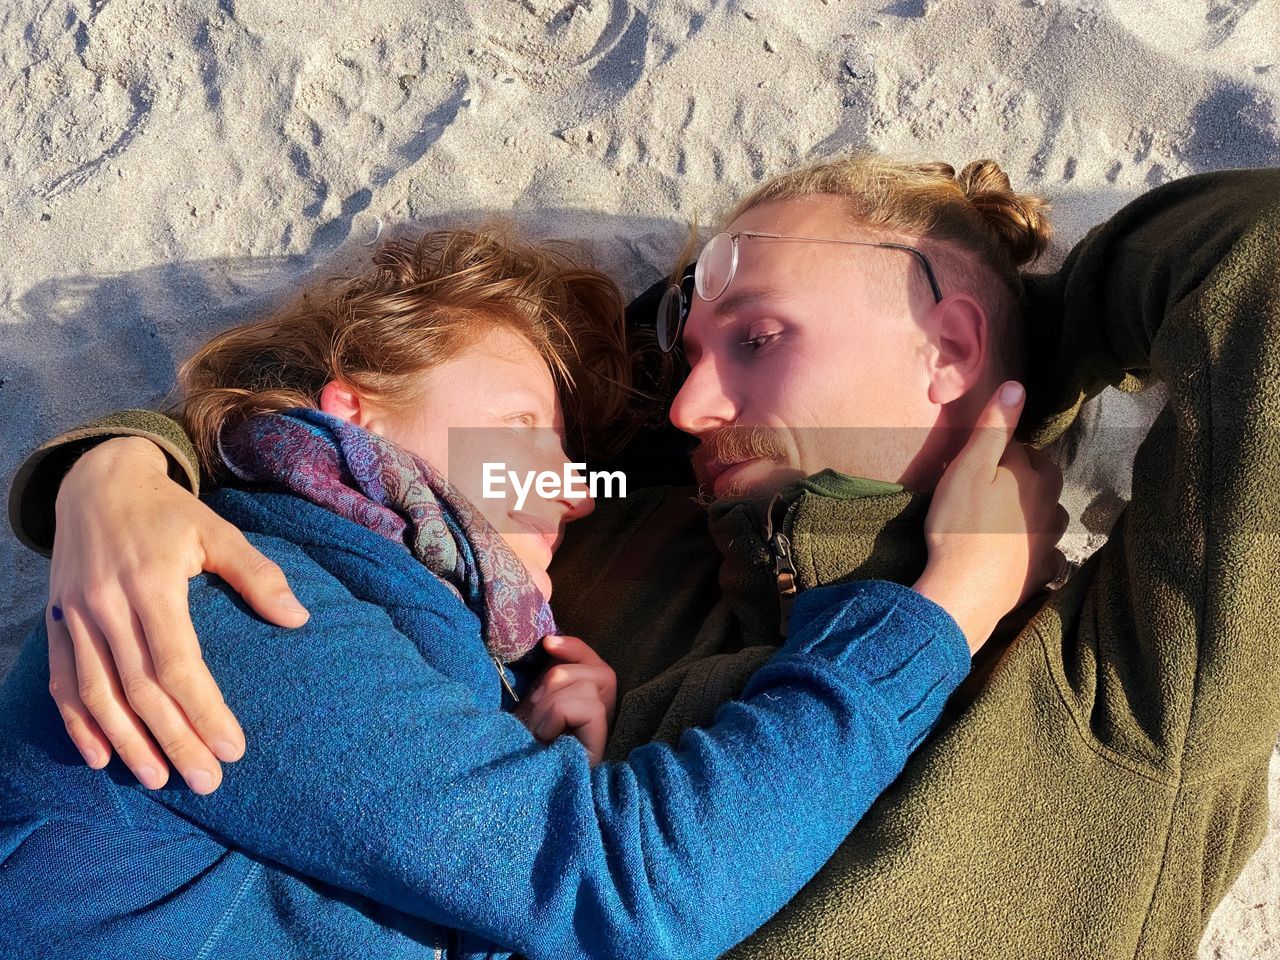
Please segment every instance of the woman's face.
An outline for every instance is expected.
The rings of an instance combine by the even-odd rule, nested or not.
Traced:
[[[475,504],[527,568],[535,584],[549,600],[553,590],[546,570],[561,540],[565,523],[588,514],[595,506],[590,496],[539,496],[536,483],[526,485],[526,479],[548,472],[565,477],[568,459],[564,449],[564,425],[554,380],[547,364],[528,340],[512,331],[496,327],[458,355],[422,374],[422,390],[418,400],[408,409],[387,412],[364,404],[359,417],[346,417],[408,449],[430,463]],[[508,471],[513,472],[526,492],[522,504]]]

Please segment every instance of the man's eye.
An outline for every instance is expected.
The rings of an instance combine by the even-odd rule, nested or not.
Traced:
[[[757,351],[778,337],[779,333],[767,333],[756,335],[740,342],[742,345],[750,347],[753,351]]]

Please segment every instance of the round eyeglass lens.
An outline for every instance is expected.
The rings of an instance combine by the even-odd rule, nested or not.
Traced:
[[[727,288],[735,272],[737,252],[732,235],[726,232],[715,235],[709,240],[698,259],[695,274],[695,285],[699,296],[704,300],[711,301],[719,297]]]
[[[679,285],[673,284],[668,287],[659,304],[656,320],[656,330],[659,346],[665,352],[670,352],[676,344],[680,335],[684,310],[684,294]]]

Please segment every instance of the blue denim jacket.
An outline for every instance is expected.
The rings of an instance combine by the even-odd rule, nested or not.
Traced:
[[[278,629],[257,618],[222,580],[202,574],[191,582],[192,613],[208,664],[245,729],[249,749],[211,796],[197,796],[176,777],[155,793],[140,788],[118,760],[100,772],[82,764],[48,695],[44,625],[33,632],[0,693],[0,956],[7,958],[313,958],[526,956],[530,958],[714,957],[754,931],[810,879],[903,765],[969,667],[965,639],[945,611],[906,588],[879,580],[813,590],[798,596],[788,641],[708,727],[687,730],[676,747],[649,743],[621,762],[590,768],[583,747],[569,736],[542,746],[504,706],[499,676],[482,643],[477,618],[400,546],[319,507],[287,494],[221,490],[206,500],[282,567],[312,618],[299,630]]]

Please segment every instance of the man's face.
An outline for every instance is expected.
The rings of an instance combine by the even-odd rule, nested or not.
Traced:
[[[693,463],[704,488],[718,498],[761,495],[824,468],[890,481],[901,481],[939,417],[939,405],[930,400],[926,333],[919,318],[927,316],[934,300],[920,291],[919,264],[906,252],[867,246],[741,238],[737,271],[725,292],[713,303],[694,296],[682,341],[692,371],[671,405],[672,424],[702,441]],[[849,222],[835,197],[817,196],[759,206],[738,217],[728,231],[753,230],[797,237],[878,240]]]

